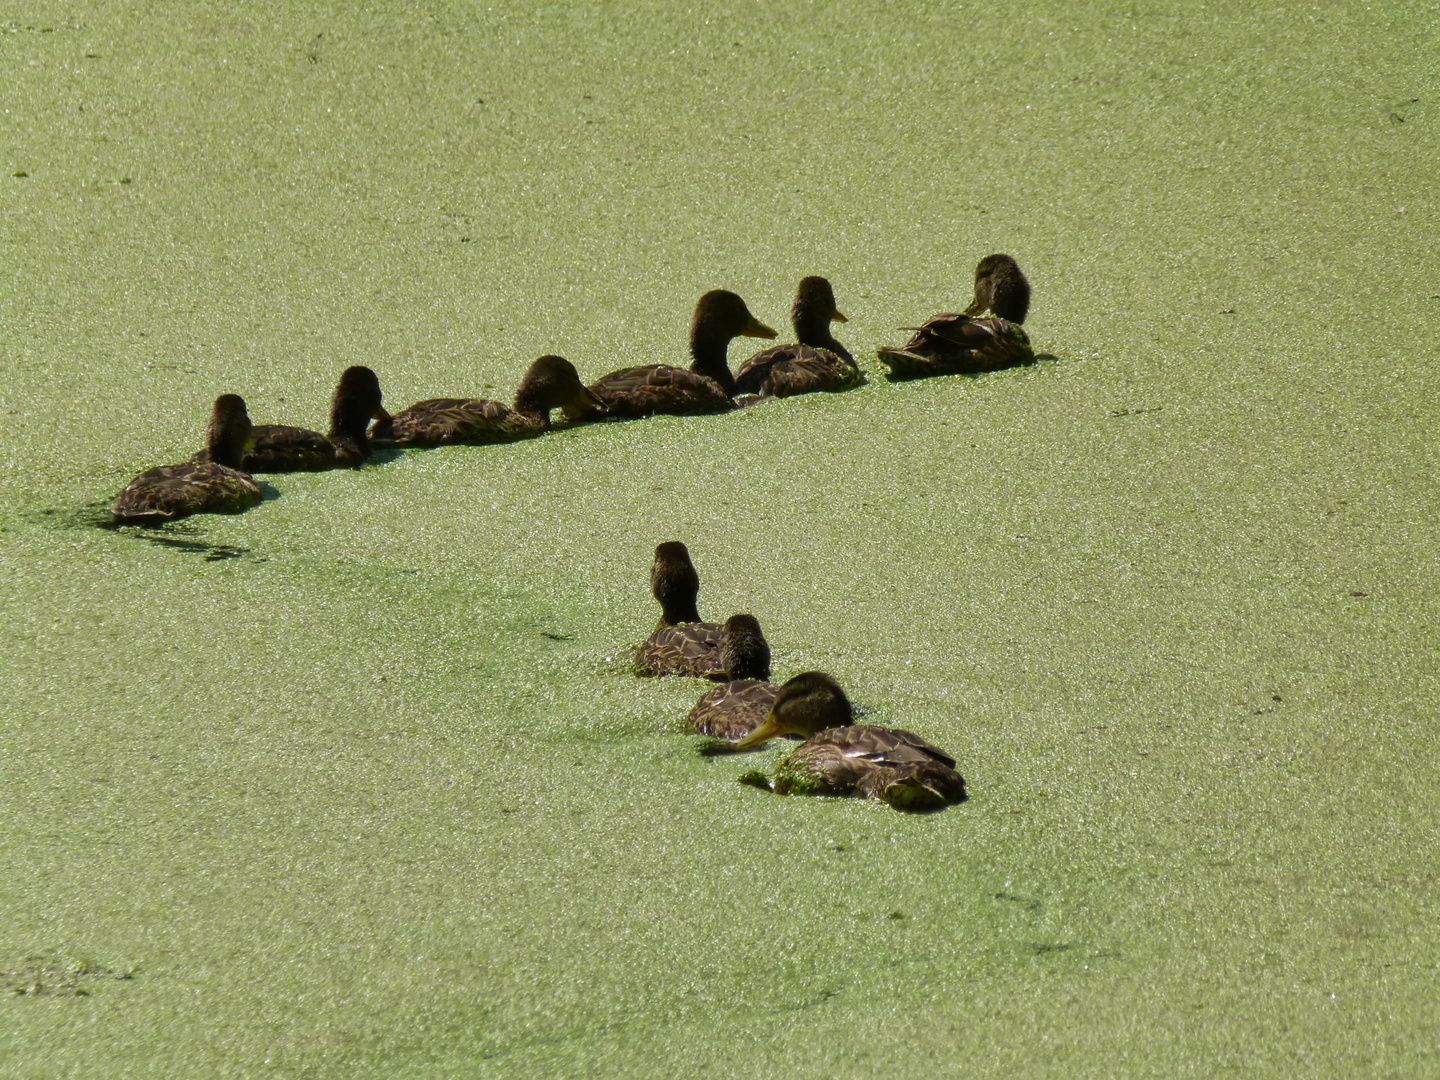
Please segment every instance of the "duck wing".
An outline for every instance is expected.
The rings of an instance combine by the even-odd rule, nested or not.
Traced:
[[[702,414],[726,411],[734,407],[734,403],[715,380],[683,368],[665,365],[652,365],[623,369],[606,375],[588,387],[605,404],[607,418],[636,418],[659,414]]]
[[[779,690],[779,685],[765,680],[734,680],[712,689],[705,693],[689,714],[688,722],[697,733],[731,741],[739,740],[761,725],[769,711]]]
[[[447,444],[486,444],[512,441],[541,434],[545,426],[543,418],[520,413],[499,402],[489,400],[440,398],[419,402],[388,419],[377,421],[371,432],[371,440],[399,445],[432,446]]]
[[[782,763],[775,778],[774,791],[785,794],[849,795],[881,799],[903,810],[928,810],[965,800],[964,778],[954,769],[954,760],[950,756],[909,731],[864,725],[826,730],[809,739]]]
[[[192,460],[178,465],[164,466],[141,473],[122,490],[112,507],[112,515],[118,523],[158,523],[198,513],[237,513],[261,502],[261,492],[252,478],[245,473],[213,462]]]
[[[243,460],[242,467],[246,472],[274,472],[319,471],[356,463],[341,458],[339,450],[325,435],[306,429],[283,425],[257,425],[252,427],[252,443]]]
[[[914,336],[901,348],[886,347],[877,350],[877,356],[890,368],[891,379],[924,377],[932,375],[981,373],[1034,362],[1033,350],[1023,328],[999,318],[976,318],[962,314],[947,313],[934,316],[919,327],[911,328]]]
[[[700,622],[658,628],[637,652],[634,663],[641,673],[654,676],[675,675],[702,677],[709,671],[718,670],[720,663],[719,654],[720,624]]]

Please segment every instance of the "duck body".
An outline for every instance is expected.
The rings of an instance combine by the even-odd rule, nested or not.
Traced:
[[[137,476],[118,495],[112,507],[112,519],[118,524],[158,524],[200,513],[238,513],[260,502],[263,496],[254,480],[238,468],[250,437],[251,427],[244,401],[238,395],[228,394],[216,398],[207,432],[207,447],[188,462],[150,469]]]
[[[542,415],[519,412],[500,402],[482,399],[434,398],[415,403],[386,421],[377,422],[370,437],[379,444],[391,443],[403,446],[478,445],[508,442],[540,436],[549,428],[548,420]]]
[[[750,734],[762,724],[772,707],[780,685],[765,679],[744,679],[729,681],[706,692],[688,714],[687,721],[696,733],[735,742]]]
[[[232,514],[241,512],[262,501],[259,487],[248,473],[213,462],[192,460],[184,463],[154,468],[141,473],[122,490],[112,507],[113,520],[122,524],[158,524],[200,513]]]
[[[828,349],[798,344],[775,347],[757,354],[745,362],[736,374],[736,394],[755,394],[763,398],[782,398],[815,392],[840,392],[851,389],[864,383],[864,376],[855,363]]]
[[[332,401],[330,431],[328,436],[305,428],[270,424],[252,426],[251,441],[241,466],[248,472],[277,472],[316,471],[356,467],[368,459],[371,450],[366,428],[373,417],[388,419],[381,405],[382,399],[378,378],[369,367],[353,366],[343,372]]]
[[[648,676],[664,676],[673,675],[700,678],[720,669],[719,650],[721,624],[697,621],[673,625],[661,625],[641,646],[636,654],[634,663],[638,673]]]
[[[883,347],[877,350],[877,356],[889,369],[890,380],[902,380],[956,374],[974,374],[1034,363],[1035,357],[1028,336],[1020,326],[998,317],[979,318],[963,314],[946,313],[934,316],[916,329],[905,346],[897,348]]]
[[[284,425],[256,425],[253,429],[253,444],[243,461],[243,467],[249,472],[272,473],[318,471],[359,466],[369,455],[368,439],[363,448],[355,441],[341,437],[332,438],[312,430]]]
[[[862,384],[865,379],[848,350],[831,334],[831,323],[848,321],[836,306],[832,285],[824,277],[808,276],[800,282],[790,313],[798,344],[773,347],[756,354],[742,364],[735,376],[735,394],[758,395],[761,399],[780,398],[815,392],[840,392]]]
[[[407,446],[434,446],[452,444],[477,445],[510,442],[539,436],[550,429],[550,412],[557,408],[604,412],[604,404],[582,384],[574,367],[562,357],[546,355],[533,362],[518,386],[514,408],[486,399],[436,398],[418,402],[392,417],[384,416],[371,428],[370,439],[380,443]]]
[[[605,417],[612,419],[636,419],[659,414],[692,415],[724,412],[734,408],[735,402],[713,378],[682,368],[664,365],[650,365],[633,367],[615,371],[590,384],[589,389],[603,404]]]
[[[866,725],[854,725],[824,730],[812,736],[786,758],[777,769],[773,789],[776,793],[876,798],[902,809],[930,809],[966,800],[964,778],[955,770],[955,759],[909,731]]]
[[[734,408],[735,383],[727,361],[728,344],[737,336],[775,338],[776,332],[752,316],[741,296],[725,290],[710,290],[697,301],[690,328],[691,363],[688,369],[669,365],[650,365],[626,368],[608,374],[588,387],[603,404],[606,419],[633,419],[659,414],[689,415],[724,412]],[[572,419],[589,418],[583,409],[566,409],[566,416]]]

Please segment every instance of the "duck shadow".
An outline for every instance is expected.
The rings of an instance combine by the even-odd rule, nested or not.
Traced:
[[[1013,369],[1034,367],[1043,364],[1059,363],[1061,358],[1054,354],[1046,353],[1037,353],[1032,359],[993,367],[987,367],[974,370],[959,370],[941,373],[908,373],[891,371],[884,374],[884,380],[890,383],[905,383],[932,378],[956,376],[973,381],[991,373]]]

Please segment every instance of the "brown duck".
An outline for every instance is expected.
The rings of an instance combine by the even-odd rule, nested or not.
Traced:
[[[1036,359],[1027,334],[1021,327],[1030,303],[1030,285],[1013,258],[1001,253],[983,258],[976,267],[974,300],[963,314],[938,314],[913,330],[913,336],[904,347],[885,347],[876,351],[879,358],[890,370],[889,377],[894,380],[953,374],[972,374],[1032,363]],[[994,317],[979,317],[988,310]]]
[[[588,387],[604,403],[606,417],[619,419],[644,417],[656,414],[699,414],[725,411],[734,407],[735,382],[728,365],[727,353],[730,341],[739,336],[775,339],[777,332],[755,319],[740,296],[725,290],[711,290],[698,300],[692,319],[690,334],[691,366],[687,369],[665,365],[651,365],[627,368],[606,375]],[[567,408],[566,415],[573,419],[592,418],[595,411]]]
[[[244,400],[236,394],[226,394],[216,398],[207,430],[205,449],[188,462],[151,469],[140,474],[120,492],[111,510],[117,524],[157,524],[199,513],[238,513],[261,501],[261,492],[252,478],[240,469],[252,428]]]
[[[843,690],[829,674],[808,671],[792,679],[780,689],[764,722],[736,744],[737,749],[760,745],[780,734],[798,735],[807,739],[779,765],[773,782],[764,785],[781,794],[844,795],[881,799],[902,810],[930,810],[966,799],[965,785],[952,757],[909,731],[853,723],[853,709]],[[741,779],[749,783],[763,783],[763,779],[749,773]]]
[[[719,668],[720,625],[701,621],[697,608],[699,580],[685,545],[677,540],[657,545],[651,576],[651,591],[662,608],[662,616],[655,631],[638,650],[634,663],[638,673],[651,676],[676,675],[703,677]]]
[[[727,681],[705,693],[689,714],[688,721],[696,733],[726,740],[737,740],[749,734],[764,722],[780,686],[770,681],[770,650],[757,619],[752,614],[738,614],[727,619],[720,632],[718,650],[719,668],[706,674],[708,678]]]
[[[366,428],[374,417],[383,421],[388,418],[382,407],[382,395],[377,375],[367,366],[351,366],[343,372],[332,398],[329,435],[297,427],[281,425],[258,425],[252,427],[252,443],[241,465],[248,472],[274,472],[317,471],[358,466],[370,456],[371,450]]]
[[[446,444],[490,444],[537,437],[550,429],[550,413],[552,409],[603,410],[603,404],[581,382],[573,364],[561,357],[549,354],[534,361],[519,384],[513,408],[492,400],[443,398],[420,401],[392,417],[377,420],[369,435],[375,443],[408,446],[434,446]]]
[[[847,322],[846,318],[837,308],[831,283],[823,277],[809,275],[800,282],[791,310],[792,323],[798,344],[779,346],[759,352],[743,363],[735,376],[736,394],[754,394],[763,399],[780,398],[818,391],[836,392],[850,389],[864,382],[864,376],[848,351],[831,333],[831,322]]]

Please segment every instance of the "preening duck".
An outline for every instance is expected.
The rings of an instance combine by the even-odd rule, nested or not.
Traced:
[[[881,799],[902,810],[929,810],[965,800],[965,784],[952,757],[909,731],[866,725],[853,725],[853,709],[841,686],[830,676],[819,672],[805,672],[782,685],[762,725],[736,743],[737,748],[755,747],[781,734],[798,735],[807,739],[782,762],[770,787],[779,794],[842,795]]]
[[[582,384],[572,363],[561,357],[549,354],[534,361],[519,384],[513,408],[492,400],[447,398],[430,399],[416,403],[396,415],[376,422],[369,435],[375,443],[408,446],[435,446],[445,444],[485,444],[507,442],[539,436],[550,428],[550,412],[557,408],[581,411],[603,410],[603,403]]]
[[[864,376],[848,351],[831,333],[831,322],[847,322],[846,318],[837,308],[831,283],[823,277],[809,275],[800,282],[791,310],[792,323],[798,344],[773,347],[756,354],[742,364],[735,377],[736,394],[755,394],[763,398],[778,398],[819,391],[835,392],[850,389],[864,382]]]
[[[370,442],[366,430],[372,419],[386,420],[379,381],[373,370],[363,366],[351,366],[343,372],[332,398],[329,435],[297,427],[282,425],[257,425],[252,427],[252,444],[241,465],[248,472],[318,471],[358,466],[371,455]]]
[[[199,513],[238,513],[262,501],[261,491],[252,478],[240,469],[250,437],[251,426],[244,400],[236,394],[223,394],[215,400],[207,430],[205,448],[188,462],[151,469],[138,475],[119,494],[111,510],[117,524],[158,524]]]
[[[1030,285],[1013,258],[1002,253],[984,257],[976,267],[974,300],[963,314],[946,313],[934,316],[918,327],[906,327],[915,333],[904,347],[883,347],[876,351],[879,358],[889,369],[892,381],[950,374],[972,374],[1032,363],[1035,358],[1028,336],[1021,326],[1027,314],[1030,300]],[[988,310],[994,317],[980,317]]]
[[[727,353],[730,341],[739,336],[775,339],[778,333],[752,316],[741,296],[727,290],[712,290],[699,298],[692,319],[689,342],[692,361],[688,369],[665,365],[636,366],[610,373],[588,387],[603,402],[608,418],[637,418],[657,414],[695,414],[719,412],[734,408],[735,382],[728,365]],[[575,419],[586,418],[585,409],[567,410],[566,415]]]
[[[685,545],[677,540],[657,545],[651,575],[651,590],[662,609],[662,616],[654,633],[642,645],[634,658],[638,673],[651,676],[676,675],[703,677],[719,668],[720,625],[701,621],[697,607],[699,579]]]

